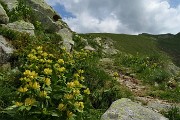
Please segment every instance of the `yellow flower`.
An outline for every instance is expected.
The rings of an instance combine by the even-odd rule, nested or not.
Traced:
[[[45,52],[43,52],[42,55],[43,57],[47,57],[49,55]]]
[[[80,77],[79,76],[78,72],[77,74],[76,72],[73,76],[76,78]]]
[[[51,75],[52,74],[52,70],[48,68],[46,68],[45,67],[44,72],[46,75]]]
[[[75,95],[79,95],[80,93],[80,91],[78,90],[73,90],[73,94]]]
[[[74,82],[68,82],[67,85],[68,88],[73,88],[75,86]]]
[[[20,78],[20,81],[24,81],[23,80],[27,82],[31,81],[29,78],[25,77],[24,78]]]
[[[18,106],[18,107],[23,105],[23,103],[21,102],[15,102],[15,105]]]
[[[80,79],[82,81],[86,78],[82,76],[78,79]]]
[[[41,46],[39,46],[35,49],[40,50],[42,50],[43,47]]]
[[[55,69],[56,68],[59,68],[60,66],[60,65],[56,63],[57,64],[54,64]]]
[[[78,80],[75,80],[74,82],[75,86],[80,86],[80,84]]]
[[[52,60],[48,60],[50,59],[46,60],[46,63],[52,63]]]
[[[71,111],[67,111],[67,117],[70,118],[72,117],[73,113]]]
[[[28,58],[31,60],[37,60],[37,57],[36,56],[32,54],[28,54]]]
[[[58,106],[58,108],[60,111],[64,111],[66,109],[66,105],[65,105],[62,103],[61,102]]]
[[[40,87],[39,83],[38,82],[34,82],[32,85],[32,88],[35,89],[39,89]]]
[[[36,51],[39,53],[37,54],[42,54],[44,52],[41,50]]]
[[[36,54],[36,50],[34,49],[32,49],[31,52],[32,53]]]
[[[64,47],[60,48],[65,51],[67,49]]]
[[[118,77],[120,75],[116,72],[114,72],[113,75],[114,77]]]
[[[30,70],[25,70],[25,72],[23,74],[28,76],[29,74],[30,76],[31,72]]]
[[[31,72],[30,70],[26,70],[23,74],[31,79],[33,79],[39,75],[34,71]]]
[[[34,71],[32,71],[29,76],[32,80],[33,79],[37,77],[39,75]]]
[[[45,91],[40,91],[40,92],[39,96],[42,97],[46,97],[47,96],[47,92]]]
[[[83,102],[79,102],[79,106],[81,110],[82,109],[84,108],[84,103]]]
[[[90,91],[88,87],[85,91],[84,89],[84,93],[89,95],[90,93]]]
[[[39,62],[44,63],[46,61],[44,59],[40,59]]]
[[[54,55],[53,54],[49,54],[49,57],[54,57]]]
[[[64,95],[65,99],[73,99],[73,95],[71,94],[66,94]]]
[[[50,86],[51,82],[50,78],[45,78],[45,81],[44,81],[47,86]]]
[[[84,70],[78,70],[78,72],[79,74],[84,73]]]
[[[75,107],[82,110],[84,107],[84,103],[82,102],[75,102],[74,105]]]
[[[23,93],[28,91],[27,87],[22,88],[21,86],[19,89],[18,87],[18,91]]]
[[[58,59],[58,63],[60,64],[64,64],[64,60],[62,59]]]
[[[36,100],[33,98],[26,98],[25,101],[25,105],[27,106],[35,104]]]
[[[59,68],[58,69],[59,72],[64,72],[66,70],[65,67],[61,67]]]

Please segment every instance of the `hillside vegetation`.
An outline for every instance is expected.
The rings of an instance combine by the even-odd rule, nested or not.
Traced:
[[[176,66],[180,66],[179,45],[179,34],[175,35],[150,35],[148,34],[134,35],[102,33],[79,34],[72,31],[52,9],[51,7],[44,7],[45,2],[30,0],[29,1],[19,0],[16,7],[9,10],[7,5],[1,0],[0,1],[1,4],[6,11],[9,21],[5,24],[0,24],[0,33],[1,39],[13,46],[14,52],[10,55],[0,49],[1,54],[10,59],[0,64],[0,120],[63,120],[99,120],[104,112],[109,108],[113,101],[123,98],[129,98],[133,100],[138,96],[150,96],[154,98],[166,100],[174,104],[180,102],[180,69]],[[135,82],[141,82],[146,89],[139,94],[135,93],[125,85],[120,83],[119,78],[136,80]],[[18,29],[21,24],[23,29],[27,24],[33,26],[32,34],[25,31],[9,28],[13,25]],[[180,119],[178,108],[163,113],[170,118],[175,116]]]

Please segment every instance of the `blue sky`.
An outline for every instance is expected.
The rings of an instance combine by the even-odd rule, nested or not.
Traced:
[[[176,7],[180,4],[180,0],[169,0],[169,2],[171,6],[172,7]]]
[[[54,10],[60,14],[62,18],[64,18],[75,17],[72,13],[67,11],[64,6],[60,4],[55,4],[57,5],[53,6]]]
[[[63,19],[70,27],[73,30],[80,33],[98,32],[121,33],[134,34],[145,33],[143,32],[155,34],[167,33],[171,33],[175,34],[180,32],[180,0],[44,0],[51,6],[60,14]]]

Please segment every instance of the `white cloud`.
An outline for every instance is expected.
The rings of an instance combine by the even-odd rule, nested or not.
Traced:
[[[162,33],[175,33],[180,32],[180,4],[179,6],[175,8],[171,8],[169,3],[168,1],[170,0],[46,0],[50,5],[54,6],[55,4],[59,4],[64,5],[67,11],[72,13],[75,17],[76,18],[64,18],[64,19],[73,30],[77,32],[101,32],[122,33],[128,33],[133,34],[145,32],[157,34]]]

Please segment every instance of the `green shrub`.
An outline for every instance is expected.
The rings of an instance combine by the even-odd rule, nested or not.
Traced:
[[[84,51],[80,52],[74,51],[74,54],[71,54],[65,51],[65,48],[60,49],[59,56],[57,59],[52,53],[44,52],[47,50],[39,46],[37,48],[30,50],[27,54],[22,62],[22,66],[20,67],[21,75],[19,79],[20,84],[17,89],[17,96],[13,103],[15,104],[7,108],[7,113],[11,115],[14,114],[15,119],[16,118],[20,117],[24,119],[40,119],[47,118],[52,119],[56,117],[60,119],[67,119],[78,118],[83,111],[86,101],[87,97],[90,93],[89,89],[84,84],[84,78],[83,74],[84,72],[79,65],[83,61],[90,55]],[[11,111],[11,113],[8,112]]]
[[[169,120],[180,120],[180,109],[176,107],[172,107],[166,114],[165,112],[165,117],[169,118]]]
[[[118,54],[120,55],[115,56],[115,66],[119,66],[123,68],[129,68],[131,72],[131,73],[136,74],[138,79],[141,79],[145,81],[145,82],[152,83],[156,82],[160,83],[164,82],[168,80],[170,76],[170,73],[167,72],[166,67],[167,61],[163,56],[159,55],[144,56],[134,55],[127,54],[123,53]]]
[[[19,20],[23,20],[28,21],[31,17],[32,13],[31,8],[26,5],[26,1],[22,0],[19,0],[18,3],[17,7],[8,12],[8,15],[10,19],[10,22],[18,21]]]

